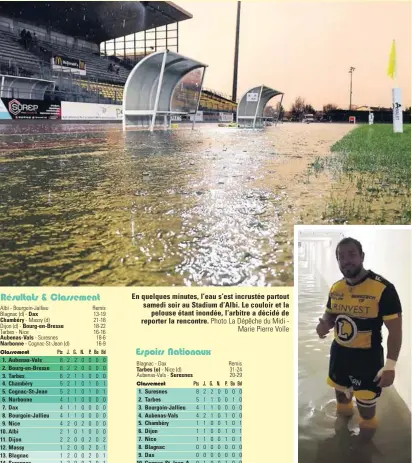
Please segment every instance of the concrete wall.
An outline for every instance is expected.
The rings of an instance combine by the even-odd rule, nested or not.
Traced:
[[[339,233],[325,235],[319,230],[316,236],[326,238],[322,241],[315,241],[316,252],[312,254],[316,270],[323,279],[327,287],[342,277],[338,267],[335,255],[335,249],[342,236],[349,236],[361,241],[365,254],[364,267],[381,275],[394,284],[399,294],[403,309],[403,342],[396,370],[396,376],[394,386],[411,411],[411,342],[410,338],[411,318],[411,280],[412,276],[411,269],[412,231],[397,229],[380,229],[376,227],[365,227],[346,228],[339,229]],[[383,326],[383,345],[386,353],[387,330]]]

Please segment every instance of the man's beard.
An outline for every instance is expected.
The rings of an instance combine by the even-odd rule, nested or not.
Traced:
[[[355,278],[360,274],[362,270],[362,266],[356,266],[358,267],[341,268],[341,271],[345,278]]]

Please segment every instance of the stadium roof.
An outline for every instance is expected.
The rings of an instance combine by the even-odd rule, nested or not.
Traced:
[[[156,1],[139,2],[135,1],[52,1],[48,2],[44,1],[5,1],[0,3],[0,15],[27,22],[40,27],[49,27],[51,30],[90,41],[94,43],[98,43],[142,31],[171,24],[189,19],[193,16],[172,2]]]

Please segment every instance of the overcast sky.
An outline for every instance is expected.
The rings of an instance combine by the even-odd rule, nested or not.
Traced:
[[[387,76],[387,70],[392,40],[396,39],[398,64],[398,84],[402,89],[404,106],[411,106],[411,2],[363,2],[307,1],[299,3],[290,1],[242,2],[238,88],[238,98],[251,87],[264,84],[285,93],[284,105],[288,110],[295,97],[300,96],[317,109],[321,109],[324,104],[333,103],[345,109],[349,106],[350,65],[356,67],[353,77],[353,105],[391,106],[391,90],[394,82]],[[204,86],[232,95],[232,85],[237,1],[214,1],[204,2],[175,0],[176,4],[193,14],[193,19],[180,23],[180,53],[208,64]]]

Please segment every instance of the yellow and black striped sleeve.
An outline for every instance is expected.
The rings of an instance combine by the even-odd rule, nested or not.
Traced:
[[[398,294],[393,284],[386,285],[386,287],[381,296],[379,303],[379,312],[382,317],[384,321],[394,319],[399,317],[402,312],[401,302]]]

